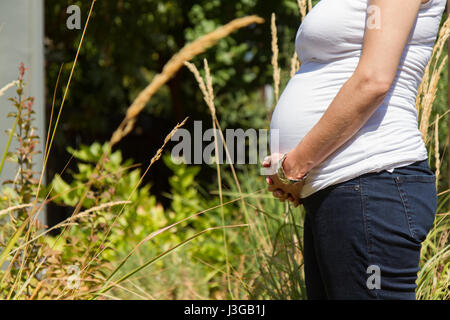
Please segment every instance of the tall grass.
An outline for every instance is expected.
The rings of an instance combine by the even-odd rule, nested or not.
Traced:
[[[186,243],[206,232],[217,229],[240,227],[245,225],[226,226],[209,228],[200,232],[150,260],[124,276],[110,284],[114,275],[132,254],[134,250],[112,271],[108,277],[104,278],[97,274],[92,279],[91,275],[96,272],[91,266],[96,265],[100,254],[104,249],[103,245],[120,214],[116,218],[109,226],[109,230],[100,244],[92,251],[93,255],[84,257],[81,272],[82,280],[100,284],[96,286],[89,286],[75,293],[72,289],[63,286],[66,279],[54,279],[58,284],[53,283],[49,286],[54,286],[55,290],[43,285],[44,280],[33,286],[34,292],[29,290],[23,291],[31,284],[31,277],[21,279],[22,272],[28,258],[28,245],[43,237],[46,232],[36,236],[27,225],[33,222],[33,218],[43,205],[37,206],[37,195],[34,203],[14,206],[2,211],[4,215],[19,209],[30,208],[29,216],[12,235],[5,246],[0,256],[1,262],[9,261],[9,270],[16,268],[12,261],[17,257],[21,256],[22,264],[18,268],[19,277],[12,278],[17,274],[7,271],[2,274],[2,289],[8,292],[7,297],[26,298],[39,297],[38,291],[46,287],[47,292],[42,296],[56,298],[75,298],[91,296],[96,297],[102,296],[110,289],[117,286],[135,273],[156,261]],[[110,142],[97,166],[97,170],[88,184],[89,186],[100,178],[102,174],[101,170],[113,145],[122,139],[132,128],[137,116],[154,93],[187,61],[191,59],[234,31],[253,23],[263,23],[262,18],[251,16],[237,19],[189,44],[171,59],[163,70],[162,74],[158,75],[147,88],[145,88],[128,110],[124,121],[113,135]],[[36,195],[38,194],[46,164],[70,85],[70,81],[75,70],[77,59],[81,49],[84,36],[89,22],[89,18],[85,26],[62,102],[50,140],[46,145],[44,166]],[[83,202],[89,191],[89,187],[76,207],[72,216],[63,223],[59,225],[63,230],[56,240],[53,245],[48,248],[50,256],[54,254],[52,250],[60,240],[66,241],[67,231],[74,225],[70,222],[81,218],[88,211],[80,212]],[[167,137],[163,145],[152,159],[144,174],[134,188],[135,191],[154,162],[160,158],[164,147],[178,128],[184,124],[186,120],[175,128]],[[41,252],[42,262],[33,273],[33,277],[48,257],[45,252]],[[51,274],[50,269],[56,274],[62,273],[44,264],[47,274]],[[11,279],[15,285],[9,288],[4,286],[7,279]],[[96,0],[93,0],[88,17],[90,17]],[[143,243],[152,238],[152,234],[139,244],[136,249]],[[212,85],[209,79],[208,88],[212,95]],[[92,209],[91,211],[101,211],[105,207]],[[10,256],[12,252],[16,253],[11,262]],[[124,207],[129,201],[122,203]],[[7,91],[5,87],[2,92]],[[15,248],[18,243],[19,247]]]
[[[419,127],[430,154],[430,161],[433,157],[435,161],[429,165],[434,168],[436,177],[436,186],[438,190],[438,205],[437,216],[433,227],[422,246],[420,267],[421,265],[421,270],[418,276],[418,282],[417,295],[418,299],[450,299],[450,290],[449,288],[450,278],[449,263],[450,247],[448,239],[450,227],[448,200],[450,189],[442,189],[439,182],[441,172],[442,160],[444,156],[448,157],[448,151],[444,154],[440,155],[439,140],[440,119],[446,114],[435,114],[435,119],[433,123],[430,122],[434,102],[436,98],[438,88],[438,84],[444,69],[448,62],[448,55],[444,54],[445,45],[450,35],[450,15],[446,20],[441,28],[429,62],[426,68],[423,80],[419,88],[416,103],[419,119]],[[445,126],[445,122],[441,122]],[[434,141],[434,148],[432,144]]]

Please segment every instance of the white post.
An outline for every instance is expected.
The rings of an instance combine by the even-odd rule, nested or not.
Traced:
[[[38,134],[41,139],[41,144],[37,147],[42,153],[35,156],[34,160],[36,164],[35,170],[40,172],[43,163],[44,129],[45,124],[44,117],[45,113],[44,70],[44,17],[43,0],[0,0],[0,88],[18,78],[19,71],[18,67],[22,61],[29,70],[25,74],[26,88],[25,95],[35,97],[34,107],[36,120],[34,124],[38,129]],[[0,99],[0,153],[2,154],[7,142],[8,136],[3,132],[12,127],[14,118],[7,118],[7,114],[15,110],[8,98],[15,95],[15,90],[13,86]],[[7,179],[13,179],[16,172],[16,165],[6,162],[0,177],[0,181]],[[41,221],[45,223],[45,215],[43,210],[40,215]],[[18,145],[15,143],[11,145],[10,150],[14,150]]]

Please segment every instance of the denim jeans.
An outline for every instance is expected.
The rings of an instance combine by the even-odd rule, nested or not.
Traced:
[[[415,292],[421,245],[433,224],[437,207],[437,193],[435,185],[435,174],[430,170],[427,159],[410,165],[397,168],[391,173],[385,170],[375,173],[367,173],[348,181],[330,186],[302,199],[306,212],[304,227],[304,266],[308,299],[416,299]]]

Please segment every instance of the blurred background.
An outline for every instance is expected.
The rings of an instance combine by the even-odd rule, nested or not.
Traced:
[[[288,65],[292,56],[294,38],[300,22],[299,10],[296,1],[269,2],[260,0],[240,1],[192,1],[124,0],[120,1],[97,1],[90,25],[62,117],[62,124],[55,138],[54,156],[49,159],[47,178],[51,179],[55,173],[61,172],[70,158],[66,148],[70,146],[76,148],[83,144],[89,145],[96,141],[107,141],[120,123],[127,108],[138,94],[162,68],[167,61],[187,43],[236,18],[256,14],[270,21],[271,12],[277,12],[279,33],[283,46],[280,51],[281,64]],[[83,29],[69,30],[66,23],[71,14],[66,11],[69,6],[76,5],[81,9],[81,27],[84,27],[91,1],[29,0],[9,1],[0,2],[0,17],[3,28],[0,45],[4,58],[0,62],[0,78],[3,84],[16,77],[19,64],[23,61],[30,70],[29,79],[30,95],[36,97],[36,112],[40,137],[46,131],[53,101],[53,93],[60,68],[63,65],[61,82],[65,83],[69,75]],[[194,60],[200,64],[206,57],[213,71],[217,106],[225,128],[257,128],[263,126],[267,111],[262,106],[273,101],[270,32],[270,23],[253,26],[250,33],[246,30],[236,32]],[[126,158],[131,158],[140,163],[148,161],[159,147],[165,136],[175,124],[190,115],[189,127],[195,120],[210,119],[195,80],[187,69],[183,69],[154,96],[140,115],[134,131],[117,146]],[[158,187],[152,189],[158,196],[168,189],[168,169],[158,162],[148,180],[158,181]],[[8,103],[4,98],[1,118],[7,122]],[[60,105],[65,87],[61,86],[57,93],[56,106]],[[13,163],[2,173],[10,178],[14,171]],[[64,214],[60,211],[52,211],[49,219]],[[8,136],[3,135],[0,140],[5,145]],[[42,167],[42,160],[38,157],[37,166]],[[210,176],[209,172],[202,172],[202,176]],[[158,197],[164,203],[168,203],[163,197]],[[6,128],[9,123],[5,122],[1,127]]]
[[[204,58],[208,59],[213,75],[216,103],[223,128],[264,128],[267,116],[266,101],[271,99],[272,78],[270,24],[271,12],[277,12],[280,43],[280,64],[289,66],[293,52],[295,35],[300,22],[299,10],[296,1],[274,1],[252,0],[247,1],[191,0],[164,1],[152,0],[134,0],[130,1],[98,1],[85,40],[62,119],[62,124],[56,137],[54,153],[50,160],[47,177],[51,178],[63,169],[70,157],[66,149],[67,145],[76,148],[83,144],[89,145],[96,141],[107,141],[120,123],[127,108],[138,94],[162,68],[167,61],[187,43],[236,18],[256,14],[266,19],[266,23],[237,31],[203,54],[195,58],[194,63],[200,66]],[[211,120],[195,79],[187,69],[183,68],[154,96],[140,115],[134,130],[116,146],[126,159],[131,158],[137,163],[146,163],[160,146],[165,136],[176,123],[190,116],[186,128],[191,128],[194,120]],[[90,1],[72,1],[46,0],[44,4],[45,20],[45,47],[46,119],[49,119],[55,85],[61,65],[64,64],[61,82],[66,79],[70,71],[82,30],[68,30],[66,26],[67,15],[66,8],[73,3],[80,6],[84,24],[90,5]],[[161,195],[169,190],[168,178],[171,171],[161,162],[157,162],[146,180],[153,183],[152,191],[165,206],[169,200]],[[214,168],[202,168],[199,177],[206,180],[214,179]],[[60,105],[64,87],[60,87],[55,105]],[[52,212],[51,218],[65,213]]]

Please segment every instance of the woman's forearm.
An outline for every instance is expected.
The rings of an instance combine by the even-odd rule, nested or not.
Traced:
[[[380,78],[376,74],[368,72],[360,72],[356,71],[353,75],[342,87],[326,111],[321,118],[316,124],[299,143],[296,147],[289,152],[284,162],[283,166],[287,176],[291,178],[299,178],[323,161],[353,136],[366,122],[382,102],[390,87],[391,81]]]

